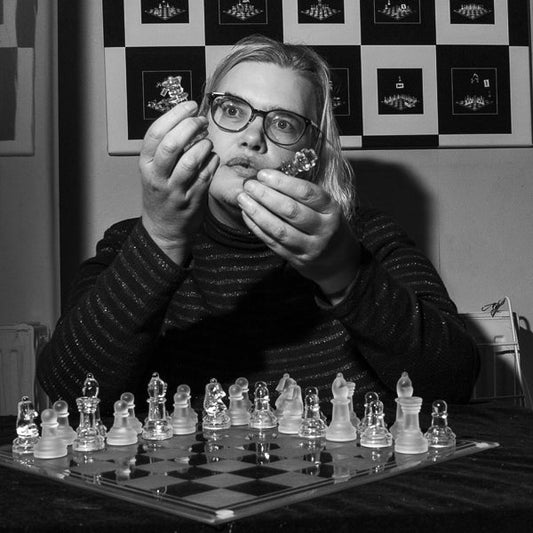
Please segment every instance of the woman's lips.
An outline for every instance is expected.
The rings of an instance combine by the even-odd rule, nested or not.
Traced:
[[[226,166],[230,167],[237,175],[245,179],[249,179],[256,178],[258,170],[254,165],[250,159],[238,157],[230,159],[226,164]]]

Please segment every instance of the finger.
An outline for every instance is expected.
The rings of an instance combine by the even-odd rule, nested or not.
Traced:
[[[301,231],[309,233],[316,229],[320,223],[320,214],[314,210],[295,199],[267,186],[256,180],[250,180],[244,183],[244,191],[252,198],[276,216],[284,220]]]
[[[183,152],[184,147],[191,142],[193,138],[201,134],[201,132],[207,128],[207,119],[204,117],[188,117],[178,124],[165,135],[158,146],[151,162],[151,166],[156,174],[166,176],[170,174]],[[191,150],[190,148],[184,155],[184,158]]]
[[[277,252],[281,248],[289,250],[293,253],[299,253],[304,247],[306,235],[299,231],[295,228],[266,209],[252,198],[244,191],[237,196],[237,201],[250,225],[248,227],[270,247]]]
[[[258,181],[279,192],[294,199],[300,203],[318,212],[325,213],[329,213],[335,208],[332,200],[328,193],[321,187],[304,179],[286,175],[278,170],[268,169],[262,169],[257,175]]]
[[[208,188],[213,176],[217,169],[220,161],[218,155],[212,152],[211,152],[202,168],[199,171],[196,178],[187,191],[186,196],[187,200],[194,197],[201,198]]]
[[[193,101],[188,101],[177,105],[153,122],[146,132],[141,150],[141,156],[149,158],[153,157],[163,137],[178,124],[186,118],[195,115],[198,109],[198,105]]]
[[[174,184],[171,182],[178,182],[184,187],[188,187],[197,177],[199,172],[207,163],[212,153],[212,142],[206,138],[198,142],[180,157],[172,170],[170,178],[170,185]]]

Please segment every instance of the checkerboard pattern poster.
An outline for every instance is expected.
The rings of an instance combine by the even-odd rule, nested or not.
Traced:
[[[529,0],[478,0],[474,2],[440,0],[103,0],[103,12],[109,152],[113,154],[138,154],[145,130],[168,107],[169,89],[164,80],[180,79],[180,91],[200,102],[203,85],[217,63],[241,37],[258,33],[286,42],[304,43],[316,49],[330,64],[334,108],[345,148],[457,147],[472,146],[528,146],[532,144],[529,9]]]

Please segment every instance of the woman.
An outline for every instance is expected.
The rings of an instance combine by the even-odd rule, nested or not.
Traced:
[[[343,159],[332,110],[327,64],[306,46],[282,44],[258,35],[242,40],[219,65],[208,82],[200,109],[192,101],[180,104],[152,124],[145,136],[139,162],[143,189],[143,217],[113,225],[98,245],[96,256],[82,264],[69,304],[39,362],[38,377],[51,398],[75,398],[88,371],[99,378],[103,401],[109,406],[127,389],[143,395],[150,373],[157,370],[172,389],[180,383],[189,383],[198,397],[211,376],[228,385],[240,376],[267,382],[272,388],[286,372],[303,387],[317,386],[324,401],[331,397],[331,384],[339,371],[354,384],[356,407],[370,389],[392,399],[401,372],[408,371],[417,396],[467,402],[477,374],[478,357],[474,342],[466,333],[435,269],[399,227],[385,215],[356,205],[350,169]],[[288,176],[278,169],[304,147],[316,149],[319,165],[305,178]]]

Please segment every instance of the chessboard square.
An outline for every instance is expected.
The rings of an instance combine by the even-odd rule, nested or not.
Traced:
[[[195,466],[191,466],[183,469],[179,469],[169,474],[170,475],[182,479],[192,481],[199,480],[205,477],[208,477],[217,474],[209,470],[205,470]]]
[[[230,472],[247,469],[249,466],[249,464],[238,461],[229,459],[227,460],[222,460],[211,463],[207,463],[202,465],[199,465],[198,468],[205,468],[203,469],[219,472]]]
[[[117,467],[114,463],[106,461],[95,461],[91,462],[77,465],[70,468],[71,472],[79,474],[85,476],[89,476],[101,474],[110,471],[114,471]]]
[[[146,47],[155,46],[176,46],[178,39],[181,46],[201,46],[205,45],[204,24],[204,9],[203,2],[191,0],[173,0],[169,3],[178,9],[187,11],[176,16],[165,20],[153,18],[153,23],[144,22],[143,2],[124,0],[125,41],[127,47],[138,46]]]
[[[155,474],[138,478],[126,480],[119,484],[136,489],[153,491],[159,489],[163,489],[170,486],[184,483],[188,483],[180,478],[177,478],[160,474]]]
[[[366,45],[387,45],[389,49],[392,42],[398,45],[429,45],[435,43],[435,2],[423,0],[394,0],[390,3],[383,0],[366,0],[361,3],[361,44]]]
[[[108,445],[106,449],[99,452],[94,456],[94,460],[103,461],[114,461],[123,459],[129,457],[135,457],[139,452],[139,446],[136,444],[126,446],[112,446]]]
[[[320,19],[320,13],[315,13],[315,16],[308,15],[312,9],[317,7],[317,0],[285,0],[283,4],[283,30],[285,42],[304,42],[308,45],[349,45],[360,44],[360,0],[339,0],[326,2],[330,9],[338,11],[331,16]]]
[[[257,33],[282,41],[283,37],[282,6],[282,0],[253,0],[244,4],[237,0],[204,0],[205,26],[205,45],[232,45],[242,38]]]
[[[308,467],[301,470],[301,472],[305,474],[322,478],[329,478],[333,477],[334,473],[334,469],[333,465],[329,464],[319,464],[321,463],[316,464],[308,463]]]
[[[309,462],[301,458],[287,458],[276,462],[275,467],[277,470],[294,471],[301,470],[309,467]]]
[[[268,481],[265,481],[260,479],[256,479],[251,481],[237,485],[232,486],[231,489],[233,491],[245,493],[245,494],[256,497],[265,496],[282,491],[287,490],[286,486]]]
[[[214,487],[224,488],[229,487],[233,485],[241,484],[248,480],[240,475],[224,472],[226,473],[219,473],[215,474],[205,477],[196,480],[197,483],[202,484],[208,485]]]
[[[191,452],[189,450],[181,448],[160,448],[146,455],[148,457],[163,460],[173,460],[180,461],[185,458],[189,458],[191,456]]]
[[[183,497],[183,499],[201,505],[216,509],[222,509],[255,498],[254,494],[248,494],[244,492],[236,492],[232,490],[221,488],[205,491],[206,487],[204,486],[202,491]]]
[[[216,454],[216,456],[225,459],[229,459],[244,460],[249,457],[255,457],[255,454],[250,452],[243,449],[235,448],[231,448],[223,448],[219,450]]]
[[[308,486],[311,488],[312,484],[324,483],[324,479],[299,472],[289,471],[271,477],[267,480],[270,482],[293,488]]]
[[[172,461],[162,460],[158,460],[152,463],[142,465],[137,467],[138,470],[142,470],[147,471],[151,473],[168,473],[178,469],[179,467],[176,463]]]
[[[438,118],[435,46],[396,46],[392,48],[379,46],[362,46],[362,92],[363,128],[365,136],[380,135],[385,131],[389,136],[414,134],[421,135],[434,135],[438,133]],[[380,72],[386,72],[388,80],[396,80],[396,84],[380,84]],[[395,113],[383,113],[383,105],[397,107]],[[411,101],[421,112],[414,114],[410,111]],[[397,103],[406,102],[398,108]]]
[[[239,470],[238,474],[239,476],[251,479],[263,479],[277,474],[283,472],[283,469],[279,469],[275,466],[271,467],[267,465],[257,465]]]
[[[509,37],[508,0],[493,0],[490,4],[486,1],[472,2],[473,6],[463,15],[457,13],[465,8],[465,2],[436,2],[436,44],[489,45],[497,44],[504,45],[509,44]],[[493,11],[493,18],[484,17],[480,19],[472,18],[468,16],[474,9],[483,10],[486,3],[486,11]],[[462,23],[457,23],[460,19]]]

